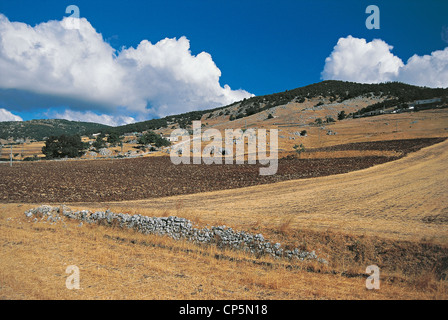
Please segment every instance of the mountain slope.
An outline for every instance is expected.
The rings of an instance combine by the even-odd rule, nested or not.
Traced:
[[[24,139],[28,138],[36,140],[41,140],[52,135],[59,135],[64,134],[71,135],[76,134],[83,135],[101,131],[106,131],[111,128],[109,126],[95,123],[71,121],[60,119],[50,119],[46,120],[15,121],[0,122],[0,139],[6,139],[10,138],[17,139],[21,138]]]
[[[203,120],[220,118],[220,121],[225,120],[232,120],[247,117],[273,108],[291,103],[301,103],[317,100],[321,100],[316,104],[323,104],[324,100],[329,103],[340,103],[358,97],[369,98],[373,98],[371,105],[375,103],[377,108],[383,108],[382,102],[400,104],[421,99],[430,99],[436,97],[444,97],[448,96],[448,89],[420,87],[397,82],[374,84],[364,84],[332,80],[329,80],[290,90],[287,90],[283,92],[249,98],[229,105],[207,110],[195,111],[177,115],[172,115],[159,119],[155,119],[137,123],[112,128],[111,130],[121,134],[134,131],[138,132],[146,130],[153,130],[161,128],[178,127],[186,128],[195,120]]]
[[[303,104],[307,107],[343,103],[355,98],[365,98],[369,102],[352,111],[357,112],[362,108],[368,108],[368,111],[394,105],[398,105],[421,99],[430,99],[436,97],[441,97],[445,99],[448,95],[448,89],[420,87],[397,82],[374,84],[364,84],[332,80],[329,80],[278,93],[254,97],[233,103],[229,105],[207,110],[193,111],[176,115],[171,115],[158,119],[153,119],[141,122],[114,127],[93,123],[62,120],[35,120],[20,122],[0,122],[0,138],[5,139],[11,137],[15,139],[20,138],[28,138],[40,140],[51,135],[68,134],[76,134],[85,135],[97,132],[109,133],[114,132],[120,134],[160,129],[188,128],[194,120],[209,120],[222,123],[251,116],[274,108],[292,103],[298,105]]]

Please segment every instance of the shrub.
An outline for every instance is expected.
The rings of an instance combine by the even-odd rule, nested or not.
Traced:
[[[302,152],[305,152],[305,148],[303,144],[297,145],[297,144],[293,146],[293,148],[299,156],[299,158]]]
[[[31,157],[27,157],[22,160],[24,161],[36,161],[40,159],[36,156],[38,155],[35,155]]]
[[[339,121],[340,120],[344,120],[347,116],[344,110],[343,110],[339,112],[337,117]]]
[[[336,122],[331,116],[327,116],[326,119],[326,123]]]

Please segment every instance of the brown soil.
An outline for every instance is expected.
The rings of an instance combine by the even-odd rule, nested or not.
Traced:
[[[245,187],[288,180],[333,175],[362,169],[397,159],[400,157],[366,156],[362,157],[328,158],[324,159],[279,159],[277,174],[270,176],[259,176],[260,164],[223,165],[172,165],[169,157],[159,157],[128,159],[95,161],[45,161],[34,163],[16,163],[11,167],[6,164],[0,166],[1,179],[0,186],[0,202],[8,203],[15,202],[28,203],[51,202],[93,202],[137,200]],[[397,150],[403,155],[444,140],[443,138],[431,138],[348,144],[332,147],[338,150]]]

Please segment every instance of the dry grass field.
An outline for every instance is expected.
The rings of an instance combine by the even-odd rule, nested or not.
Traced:
[[[178,216],[190,219],[198,226],[225,225],[234,229],[263,234],[265,238],[284,246],[316,251],[317,255],[328,260],[328,264],[293,261],[253,256],[247,253],[220,249],[214,246],[201,246],[160,236],[139,234],[134,231],[95,225],[81,225],[77,220],[54,224],[32,221],[24,216],[25,210],[43,204],[6,201],[0,205],[0,299],[194,299],[204,300],[227,299],[239,300],[358,299],[448,299],[448,201],[446,195],[448,188],[448,140],[410,153],[400,159],[345,173],[298,179],[231,189],[126,201],[86,201],[65,203],[73,209],[103,210],[152,216]],[[429,137],[446,137],[447,111],[428,111],[402,115],[391,115],[339,122],[333,126],[340,133],[346,128],[352,138],[345,142],[356,142]],[[315,148],[322,147],[307,157],[340,159],[357,153],[361,157],[370,152],[396,152],[392,150],[330,150],[323,147],[338,145],[348,136],[336,135],[311,144]],[[377,290],[366,290],[366,268],[369,264],[380,267],[381,288]],[[65,285],[68,275],[65,271],[70,264],[80,268],[80,290],[68,290]],[[374,136],[370,125],[384,126],[384,133]],[[404,131],[418,124],[423,122],[425,127]],[[394,116],[400,117],[398,124],[393,125]],[[400,129],[387,131],[392,126]]]
[[[327,106],[328,107],[314,108],[307,104],[297,104],[291,103],[286,106],[278,106],[273,113],[275,117],[267,120],[268,111],[232,121],[228,121],[225,117],[208,120],[203,118],[200,122],[206,126],[201,131],[211,128],[220,130],[224,138],[224,129],[250,128],[257,129],[278,129],[279,140],[278,142],[280,151],[292,151],[293,145],[302,143],[307,148],[318,148],[347,143],[377,141],[399,139],[408,139],[436,137],[448,137],[448,112],[447,108],[395,114],[387,114],[379,116],[343,120],[321,126],[309,125],[318,118],[325,119],[326,115],[337,119],[337,113],[340,108]],[[354,100],[352,105],[342,107],[347,113],[352,112],[365,105],[365,102]],[[300,137],[294,134],[303,130],[307,130],[307,137]],[[166,129],[161,131],[164,135],[169,136],[172,130]],[[337,134],[331,135],[326,135],[329,130]]]
[[[366,290],[364,276],[347,276],[342,273],[333,273],[330,267],[308,264],[285,264],[280,261],[258,259],[235,252],[223,252],[212,247],[199,248],[190,244],[154,236],[145,236],[127,231],[95,226],[78,227],[76,223],[69,223],[65,226],[57,225],[33,224],[22,218],[21,212],[25,206],[18,208],[9,204],[7,212],[2,211],[0,228],[2,248],[1,252],[0,295],[1,299],[188,299],[234,299],[238,300],[293,299],[446,299],[446,287],[426,276],[423,281],[408,281],[394,277],[382,276],[383,281],[379,290]],[[65,286],[67,275],[65,271],[68,265],[77,265],[80,270],[80,290],[68,290]]]
[[[314,121],[317,117],[324,118],[328,115],[337,118],[337,107],[313,108],[310,103],[300,104],[290,103],[285,108],[279,106],[274,113],[276,117],[272,119],[266,119],[266,113],[257,114],[241,119],[229,121],[221,117],[209,120],[203,119],[201,123],[205,125],[202,131],[212,128],[220,130],[223,137],[225,129],[251,128],[268,130],[273,129],[278,129],[279,141],[278,140],[279,152],[287,154],[292,152],[294,144],[302,144],[308,149],[318,148],[355,142],[365,142],[400,139],[432,138],[437,137],[448,137],[448,109],[430,110],[397,114],[392,114],[356,119],[348,119],[331,124],[326,124],[322,126],[310,126],[309,123]],[[37,156],[44,157],[41,152],[44,142],[33,142],[15,145],[12,151],[14,160],[22,160],[27,157]],[[137,144],[124,143],[123,148],[119,147],[109,148],[113,156],[121,152],[137,152]],[[365,102],[355,100],[353,105],[348,105],[344,107],[347,113],[354,111],[360,107],[365,106]],[[5,145],[0,151],[0,158],[9,160],[10,154],[10,147]],[[162,129],[155,132],[161,133],[165,136],[170,136],[172,129]],[[326,153],[322,157],[349,156],[342,154]],[[307,137],[300,137],[294,134],[303,130],[307,130]],[[157,152],[146,156],[167,156],[166,152]],[[94,141],[83,136],[83,142]],[[336,133],[335,135],[326,135],[329,130]],[[99,155],[94,158],[102,159],[107,157]],[[305,155],[314,159],[316,155]],[[93,160],[89,155],[83,158]],[[128,140],[136,137],[128,137]]]
[[[43,142],[29,142],[20,144],[13,145],[12,150],[13,160],[23,160],[24,158],[36,156],[42,158],[45,156],[42,153],[42,147],[46,144]],[[10,146],[5,146],[2,148],[0,148],[0,158],[6,159],[10,159],[11,150]]]

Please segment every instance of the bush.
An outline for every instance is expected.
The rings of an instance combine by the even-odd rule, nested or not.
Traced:
[[[326,123],[336,122],[331,116],[327,116],[326,119]]]
[[[339,121],[342,120],[344,120],[347,116],[344,110],[343,110],[339,112],[337,117]]]
[[[299,156],[299,158],[302,152],[305,152],[305,148],[303,144],[297,145],[297,144],[293,146],[293,148]]]
[[[26,157],[22,160],[25,161],[36,161],[40,159],[36,156],[38,155],[35,155],[31,157]]]
[[[108,137],[107,139],[107,143],[108,142],[113,146],[119,145],[122,140],[122,138],[120,136],[117,132],[111,132]]]

